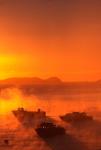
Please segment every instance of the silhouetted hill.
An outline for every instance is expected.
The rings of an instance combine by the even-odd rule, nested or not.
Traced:
[[[33,77],[31,78],[27,77],[23,78],[24,77],[20,78],[9,78],[4,80],[0,80],[0,84],[3,85],[26,85],[41,84],[62,84],[63,83],[60,79],[56,77],[52,77],[45,80],[42,79],[37,77]]]
[[[15,88],[15,87],[19,89],[25,94],[29,95],[33,95],[33,94],[41,98],[42,99],[49,99],[53,96],[56,95],[60,95],[65,97],[63,98],[67,97],[67,95],[79,94],[82,93],[82,94],[87,93],[101,93],[101,84],[98,83],[100,82],[64,82],[60,79],[57,77],[52,77],[44,80],[40,78],[36,77],[30,78],[24,77],[26,78],[10,78],[5,80],[1,80],[0,83],[0,90],[8,88]]]
[[[57,77],[52,77],[45,80],[45,82],[49,84],[59,84],[63,83],[62,80]]]

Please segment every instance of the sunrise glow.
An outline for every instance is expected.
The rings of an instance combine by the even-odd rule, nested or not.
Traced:
[[[52,76],[58,76],[63,79],[69,81],[74,81],[96,80],[100,78],[101,74],[100,68],[101,64],[101,58],[100,60],[101,52],[100,53],[101,45],[101,32],[100,34],[101,29],[100,12],[99,1],[90,3],[78,1],[77,3],[71,2],[66,1],[65,3],[61,1],[58,2],[52,1],[43,2],[43,4],[39,3],[36,1],[30,1],[30,3],[27,1],[19,0],[12,3],[11,2],[7,2],[2,3],[0,11],[1,14],[0,19],[1,20],[0,27],[0,66],[1,70],[0,75],[0,79],[5,78],[13,77],[28,76],[32,77],[35,76],[39,76],[45,78]]]
[[[0,100],[0,115],[6,115],[10,113],[15,109],[17,109],[20,105],[21,107],[21,101],[20,100],[18,101],[19,100],[8,101]]]
[[[101,0],[0,0],[0,150],[54,150],[101,150]]]

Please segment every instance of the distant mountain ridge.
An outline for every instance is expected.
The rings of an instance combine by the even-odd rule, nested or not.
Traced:
[[[8,84],[6,85],[26,85],[29,84],[27,85],[36,84],[62,84],[63,82],[60,78],[56,77],[51,77],[46,79],[42,79],[37,77],[20,77],[16,78],[9,78],[4,80],[0,80],[0,84],[4,85]]]
[[[15,85],[13,86],[18,85],[18,86],[21,85],[37,85],[37,84],[39,85],[44,84],[42,85],[46,84],[49,85],[47,84],[52,85],[71,85],[69,86],[73,85],[77,85],[81,86],[82,85],[84,86],[89,85],[93,85],[91,84],[95,85],[99,85],[97,86],[101,85],[101,80],[86,82],[88,81],[78,81],[74,82],[70,81],[72,82],[62,81],[60,78],[56,77],[52,77],[45,79],[44,79],[37,77],[13,77],[15,78],[10,78],[2,80],[0,80],[0,84],[1,86],[4,85],[4,86],[7,85]]]

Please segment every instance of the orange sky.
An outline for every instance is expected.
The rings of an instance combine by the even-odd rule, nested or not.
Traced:
[[[101,2],[98,0],[37,0],[2,0],[0,4],[0,79],[11,77],[36,76],[44,78],[51,76],[58,76],[65,80],[69,81],[94,80],[101,78]]]

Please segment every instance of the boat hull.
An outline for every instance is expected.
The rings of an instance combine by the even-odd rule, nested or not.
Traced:
[[[48,138],[55,137],[56,136],[65,134],[65,129],[61,127],[57,127],[57,128],[50,129],[46,128],[47,129],[43,128],[37,128],[36,131],[39,136],[44,138]]]

